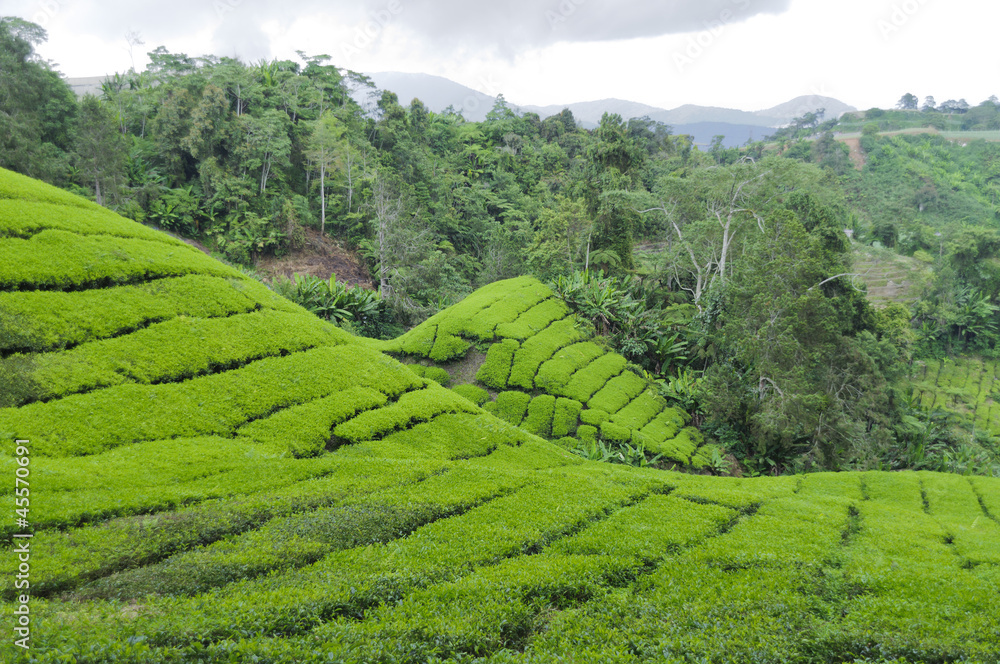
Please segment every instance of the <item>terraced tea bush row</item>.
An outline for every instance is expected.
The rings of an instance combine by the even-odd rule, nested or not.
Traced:
[[[560,349],[580,341],[584,335],[576,326],[575,320],[571,318],[563,318],[553,323],[542,331],[525,340],[515,352],[509,379],[508,386],[532,390],[535,386],[535,376],[543,362],[550,359]]]
[[[362,412],[384,406],[388,400],[385,394],[371,388],[355,387],[346,389],[331,396],[284,409],[268,417],[256,420],[238,429],[237,434],[253,441],[278,454],[288,453],[295,457],[312,457],[320,454],[328,447],[332,447],[333,427]]]
[[[585,367],[591,362],[608,352],[591,341],[584,341],[561,349],[550,359],[542,364],[535,379],[535,385],[540,389],[555,393],[566,385],[574,374]]]
[[[520,343],[512,339],[507,339],[490,346],[484,362],[476,374],[476,379],[488,387],[498,390],[506,389],[513,364],[515,354],[520,347]]]
[[[252,531],[275,519],[335,505],[347,499],[357,502],[369,494],[391,486],[395,490],[411,483],[418,483],[442,469],[441,463],[385,464],[377,474],[369,472],[364,463],[346,460],[327,469],[327,476],[301,481],[286,476],[280,490],[240,495],[238,485],[230,501],[208,500],[194,506],[161,510],[139,516],[116,518],[100,525],[77,528],[67,533],[60,531],[35,532],[31,546],[47,562],[33,571],[32,593],[39,597],[74,589],[89,581],[155,563],[179,552],[194,550],[247,531]],[[9,601],[15,593],[14,583],[17,558],[0,562],[0,571],[8,572],[0,582],[0,596]],[[216,480],[228,470],[215,468]],[[158,477],[159,482],[176,481],[175,477]],[[178,452],[187,451],[182,440]]]
[[[0,292],[0,353],[52,351],[89,341],[112,337],[177,317],[213,318],[248,312],[259,306],[236,282],[226,279],[201,275],[191,275],[177,278],[158,280],[150,283],[96,290],[65,293],[56,291]]]
[[[954,412],[979,429],[1000,436],[1000,366],[997,362],[971,357],[959,357],[940,360],[923,360],[914,366],[913,385],[920,395],[924,407],[943,409]]]
[[[388,352],[403,353],[423,358],[429,358],[436,362],[445,362],[464,353],[471,344],[462,337],[485,341],[495,339],[495,328],[501,323],[513,321],[532,306],[551,295],[543,285],[527,276],[485,286],[455,305],[433,316],[422,324],[398,338],[381,344],[379,348]]]
[[[12,238],[0,239],[0,290],[72,290],[119,285],[190,274],[204,274],[218,276],[232,276],[234,271],[193,248],[186,246],[165,246],[160,242],[141,239],[104,236],[82,236],[62,230],[45,230],[28,239]]]
[[[313,320],[294,314],[269,310],[212,319],[180,317],[159,323],[125,336],[82,344],[71,350],[33,355],[16,355],[0,360],[0,375],[7,369],[11,376],[19,369],[17,379],[33,384],[34,393],[5,403],[0,393],[0,405],[15,406],[35,400],[43,400],[131,382],[146,384],[177,381],[227,368],[240,367],[253,360],[300,351],[319,346],[345,343],[350,338],[348,334],[317,319]]]
[[[485,389],[473,384],[461,384],[453,387],[452,390],[475,404],[481,406],[485,404],[490,399],[490,395]]]
[[[452,392],[431,382],[425,389],[405,393],[395,403],[383,408],[363,412],[351,419],[334,427],[334,437],[353,443],[381,438],[388,434],[401,429],[407,428],[416,423],[426,422],[443,413],[478,412],[469,402]]]
[[[134,570],[124,570],[83,587],[73,594],[75,598],[139,599],[148,594],[167,595],[191,595],[234,582],[305,566],[335,551],[389,542],[404,537],[419,527],[438,519],[464,512],[479,504],[522,487],[525,481],[462,467],[449,470],[410,485],[393,485],[389,491],[365,492],[363,483],[358,486],[360,491],[285,514],[274,510],[262,526],[233,537],[217,538],[210,545],[174,555],[157,564]]]
[[[358,468],[344,463],[334,454],[305,459],[278,456],[244,438],[198,437],[155,441],[120,447],[103,454],[72,458],[38,458],[32,461],[33,472],[46,476],[46,491],[32,502],[32,527],[37,531],[53,528],[66,528],[123,516],[154,513],[204,501],[278,489],[299,482],[335,473],[340,468]],[[14,523],[0,525],[0,534],[6,536],[15,531]],[[2,457],[0,466],[13,473],[10,457]],[[176,455],[186,455],[181,463]],[[5,488],[5,493],[10,494],[14,488]],[[402,460],[406,463],[426,462]]]
[[[557,482],[526,487],[508,496],[497,498],[456,517],[434,521],[391,546],[377,545],[335,552],[309,567],[228,586],[196,598],[148,599],[144,632],[151,646],[175,646],[188,644],[194,636],[205,643],[232,637],[241,631],[243,638],[264,634],[300,635],[339,614],[360,616],[367,607],[394,600],[425,584],[453,580],[475,569],[547,544],[614,509],[649,492],[655,484],[632,480],[625,484],[598,479],[593,472],[566,472],[560,474]],[[95,614],[74,629],[74,638],[82,642],[114,626],[114,622]],[[46,628],[60,631],[59,602],[38,608]],[[184,622],[168,619],[168,615],[186,615]]]
[[[629,371],[625,372],[609,380],[587,403],[588,407],[598,409],[617,414],[634,399],[644,392],[649,385],[649,381]],[[655,415],[655,411],[650,413],[649,420]],[[664,402],[661,407],[665,406]]]
[[[40,202],[98,211],[104,214],[109,214],[108,210],[82,197],[75,195],[43,182],[20,174],[7,169],[0,168],[0,200],[7,199],[18,201]]]
[[[496,335],[502,338],[513,338],[523,341],[535,336],[556,321],[566,318],[570,312],[568,308],[562,301],[556,298],[550,298],[536,305],[516,318],[513,322],[497,324]]]
[[[522,647],[550,607],[567,608],[604,594],[606,584],[620,584],[641,573],[644,565],[665,558],[679,547],[690,545],[712,535],[732,519],[731,512],[722,508],[697,505],[653,496],[634,506],[624,508],[576,535],[560,540],[538,555],[507,560],[457,580],[414,592],[397,604],[378,608],[363,624],[335,623],[319,627],[316,635],[344,645],[351,657],[366,661],[392,652],[403,658],[407,655],[455,657],[465,654],[486,655],[505,649]],[[654,527],[644,530],[639,538],[630,537],[639,523],[655,523]],[[619,549],[592,551],[613,542],[624,545]]]
[[[144,385],[126,384],[81,395],[72,395],[52,402],[31,404],[17,409],[0,409],[0,431],[14,431],[17,436],[32,440],[37,454],[51,456],[70,456],[95,453],[138,441],[213,434],[231,436],[239,426],[277,411],[353,387],[371,387],[393,398],[423,383],[402,365],[371,349],[355,344],[323,347],[280,358],[262,359],[237,370],[192,379],[180,384]]]
[[[432,421],[417,424],[407,429],[392,433],[378,440],[361,442],[339,450],[339,454],[369,458],[418,459],[435,459],[461,460],[492,456],[496,450],[511,446],[520,446],[534,439],[531,435],[520,429],[496,419],[483,418],[478,411],[474,414],[466,412],[448,412],[435,416]]]
[[[427,366],[416,364],[411,364],[407,367],[417,375],[447,387],[451,381],[451,376],[445,369],[435,366]]]
[[[562,391],[562,395],[585,404],[612,378],[622,373],[625,369],[627,362],[624,357],[611,353],[603,355],[575,373]]]
[[[73,207],[62,204],[5,199],[0,198],[0,218],[4,219],[0,230],[0,237],[11,237],[28,238],[44,230],[51,229],[67,231],[80,235],[103,235],[142,239],[180,247],[187,246],[184,242],[159,231],[134,223],[100,206],[88,207]]]

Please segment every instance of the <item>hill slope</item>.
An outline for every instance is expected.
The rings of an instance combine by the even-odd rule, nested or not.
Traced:
[[[635,445],[663,458],[669,464],[703,468],[711,462],[714,447],[705,444],[698,430],[684,426],[689,416],[666,405],[650,381],[629,368],[625,358],[604,348],[547,287],[529,276],[490,284],[454,306],[444,310],[396,340],[380,345],[384,350],[419,359],[426,359],[445,367],[466,355],[474,343],[487,352],[475,365],[475,385],[490,391],[479,400],[486,410],[533,433],[556,440],[571,448],[598,440]]]
[[[0,380],[3,489],[9,503],[20,476],[26,526],[5,519],[0,592],[4,616],[24,615],[23,649],[8,637],[0,646],[2,661],[151,662],[692,661],[998,661],[1000,622],[1000,480],[921,473],[872,473],[747,479],[715,478],[586,462],[499,419],[300,309],[196,251],[55,189],[0,170]],[[31,534],[26,572],[12,543],[13,534]]]

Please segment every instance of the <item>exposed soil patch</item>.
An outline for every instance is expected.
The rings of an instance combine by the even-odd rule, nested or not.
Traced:
[[[306,241],[303,248],[280,258],[269,257],[261,259],[257,268],[259,272],[272,278],[281,275],[291,278],[293,274],[307,274],[327,280],[333,274],[339,282],[349,285],[359,285],[365,288],[375,289],[368,270],[361,258],[313,229],[306,229]]]
[[[860,138],[849,138],[841,140],[849,147],[850,151],[849,157],[857,170],[862,170],[866,162],[865,156],[860,147]]]

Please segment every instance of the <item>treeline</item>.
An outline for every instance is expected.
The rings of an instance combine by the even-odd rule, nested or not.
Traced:
[[[4,87],[30,86],[61,110],[57,115],[29,118],[37,103],[26,104],[13,115],[25,120],[10,133],[19,137],[19,150],[4,151],[3,165],[82,192],[130,218],[202,240],[236,263],[252,264],[260,255],[284,252],[302,241],[303,228],[316,228],[364,252],[382,293],[416,318],[490,281],[531,271],[552,274],[579,267],[631,268],[633,232],[644,222],[616,193],[650,184],[658,173],[687,166],[694,154],[689,138],[671,136],[668,126],[609,115],[595,132],[580,130],[569,110],[548,119],[514,113],[501,98],[484,123],[469,123],[458,112],[432,113],[417,98],[403,105],[393,92],[375,90],[368,78],[332,65],[328,57],[300,54],[301,60],[246,63],[226,58],[193,58],[156,49],[146,70],[114,75],[105,82],[100,96],[76,101],[55,73],[32,53],[45,31],[17,19],[3,19],[5,56],[14,66],[4,68]],[[44,80],[59,93],[37,87],[36,80]],[[12,92],[6,103],[19,103]]]

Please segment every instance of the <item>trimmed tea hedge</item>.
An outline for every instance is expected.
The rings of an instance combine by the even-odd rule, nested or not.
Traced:
[[[191,275],[130,286],[67,293],[56,291],[0,292],[0,352],[44,352],[128,333],[155,323],[183,316],[195,318],[213,318],[251,311],[260,305],[229,279],[199,275]]]

